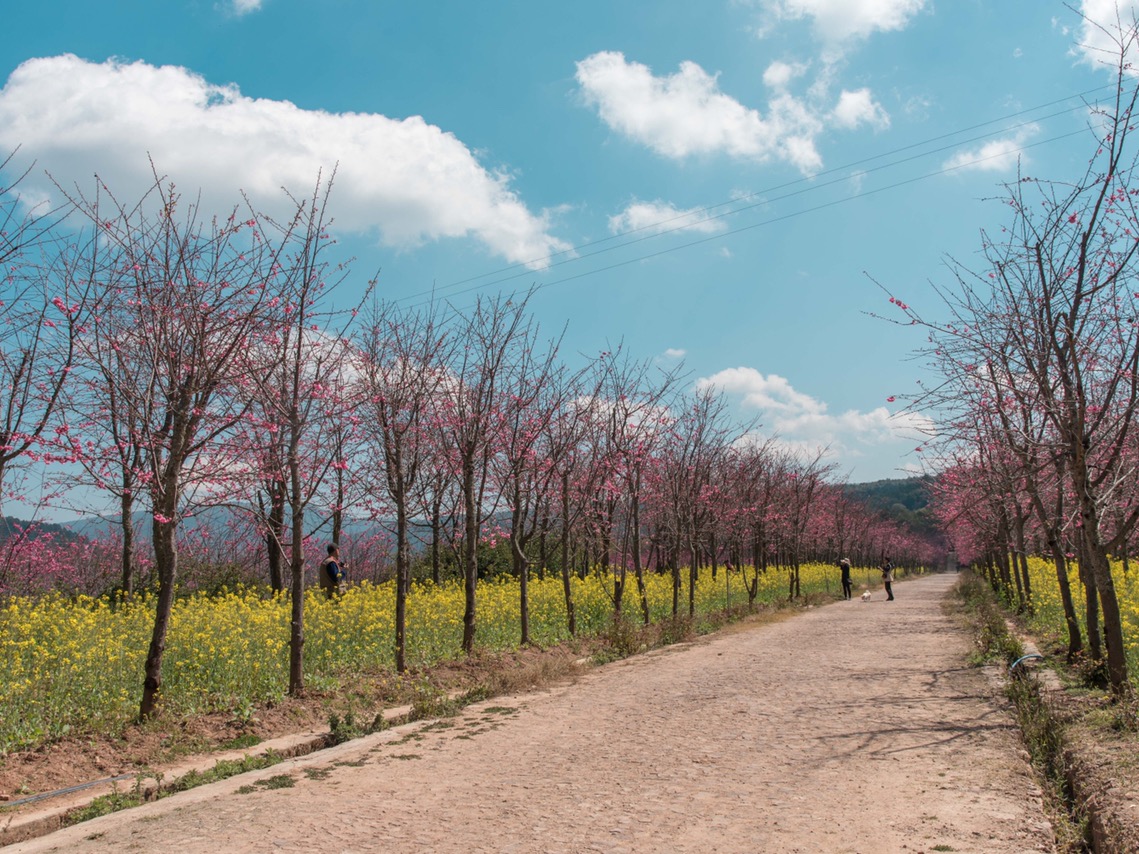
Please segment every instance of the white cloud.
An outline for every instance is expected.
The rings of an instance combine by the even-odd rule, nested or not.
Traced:
[[[234,14],[240,16],[260,10],[263,4],[263,0],[232,0],[232,9]]]
[[[723,370],[710,377],[698,379],[696,385],[698,390],[714,387],[731,394],[741,395],[745,405],[782,416],[793,415],[821,414],[825,412],[826,406],[808,396],[795,391],[787,379],[775,374],[765,376],[754,368],[739,367]]]
[[[681,359],[685,357],[687,352],[685,349],[675,348],[669,348],[664,351],[663,356],[669,359]]]
[[[1107,63],[1112,66],[1117,62],[1119,48],[1117,42],[1120,26],[1126,31],[1135,27],[1139,14],[1139,3],[1134,0],[1082,0],[1079,10],[1083,17],[1078,36],[1078,49],[1086,61],[1093,64]]]
[[[500,257],[538,267],[552,253],[567,250],[569,245],[549,234],[548,214],[532,214],[513,189],[505,171],[485,168],[461,140],[415,115],[401,120],[368,113],[332,113],[301,109],[289,102],[245,97],[234,85],[218,86],[184,68],[109,60],[100,64],[68,55],[28,60],[13,72],[0,93],[0,151],[18,147],[64,185],[88,187],[94,171],[126,200],[150,183],[148,157],[190,197],[201,187],[205,204],[231,204],[243,189],[262,207],[280,199],[282,185],[301,195],[312,189],[318,170],[340,165],[332,205],[338,228],[378,233],[385,244],[404,248],[443,238],[475,238]]]
[[[850,187],[851,195],[854,196],[860,195],[863,189],[867,172],[864,170],[855,170],[849,175],[848,182]]]
[[[786,378],[774,374],[764,375],[750,366],[724,370],[696,382],[697,389],[715,388],[740,397],[744,406],[758,411],[765,430],[778,434],[784,446],[805,449],[831,448],[834,454],[849,457],[858,455],[859,447],[878,446],[901,440],[908,442],[921,441],[932,432],[934,425],[927,417],[912,413],[892,413],[884,406],[865,412],[851,409],[836,415],[829,413],[827,404],[794,389]]]
[[[691,231],[708,234],[716,233],[726,230],[727,224],[721,219],[710,219],[708,211],[700,208],[686,209],[679,209],[669,203],[657,200],[653,202],[633,202],[622,212],[609,218],[609,230],[615,234],[642,230],[654,233],[669,231]]]
[[[770,64],[763,74],[763,81],[767,87],[778,90],[784,90],[796,78],[804,74],[808,68],[807,64],[794,63],[794,64],[776,60]]]
[[[877,31],[894,31],[903,29],[909,22],[911,18],[924,8],[926,0],[763,0],[764,8],[776,19],[788,19],[792,20],[809,18],[818,37],[824,41],[833,43],[866,37]]]
[[[1019,129],[1010,136],[989,141],[976,148],[959,151],[943,163],[943,168],[970,171],[984,171],[988,172],[1005,171],[1015,168],[1019,158],[1023,160],[1022,149],[1039,131],[1039,126],[1032,124]]]
[[[878,131],[890,127],[890,118],[886,111],[873,97],[868,87],[853,91],[842,91],[839,101],[832,114],[835,122],[839,127],[853,129],[866,123]]]
[[[761,161],[786,160],[805,173],[817,171],[822,164],[813,141],[823,128],[821,120],[804,104],[784,93],[770,103],[767,118],[719,90],[717,76],[709,74],[693,61],[682,62],[679,71],[666,77],[655,77],[650,68],[640,63],[627,61],[623,54],[612,51],[596,53],[577,63],[576,77],[586,103],[597,108],[602,120],[611,128],[667,157],[679,159],[694,155],[725,154],[735,158]]]

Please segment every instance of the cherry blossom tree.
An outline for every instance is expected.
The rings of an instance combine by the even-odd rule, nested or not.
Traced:
[[[18,189],[26,172],[5,183],[4,176],[12,162],[11,154],[0,163],[0,501],[9,496],[4,484],[13,467],[25,460],[43,462],[40,441],[59,403],[75,358],[77,336],[86,321],[91,284],[76,254],[56,228],[71,209],[71,204],[55,208],[29,207]]]
[[[108,277],[99,276],[101,313],[91,324],[112,323],[117,339],[110,351],[124,356],[105,377],[126,412],[145,457],[140,479],[150,498],[155,566],[159,581],[154,626],[146,660],[140,718],[154,715],[162,683],[162,662],[178,570],[177,532],[192,491],[233,470],[237,461],[226,456],[224,438],[249,410],[231,390],[249,377],[265,374],[259,338],[267,320],[267,284],[276,260],[260,234],[255,216],[240,220],[235,212],[228,220],[206,219],[195,204],[185,204],[175,189],[158,180],[136,204],[122,205],[103,184],[94,198],[81,197],[77,205],[107,248]]]
[[[264,304],[271,311],[258,331],[263,358],[269,369],[246,377],[242,393],[250,395],[246,411],[255,416],[267,438],[258,479],[271,485],[271,512],[266,529],[271,537],[277,536],[282,500],[289,520],[288,559],[291,594],[289,692],[294,695],[303,691],[304,610],[306,514],[315,501],[325,511],[333,502],[324,498],[328,474],[341,464],[337,454],[343,401],[341,384],[348,356],[344,328],[356,312],[326,307],[347,274],[348,266],[331,262],[327,257],[333,244],[328,203],[335,176],[324,182],[319,177],[310,196],[302,198],[291,197],[293,216],[282,223],[267,216],[260,216],[261,235],[274,262],[260,292],[272,294]]]
[[[376,465],[368,467],[372,496],[379,499],[375,519],[390,508],[395,513],[396,567],[395,659],[398,672],[406,671],[406,605],[411,582],[411,548],[409,528],[424,465],[430,461],[428,452],[432,439],[431,419],[435,414],[434,404],[447,380],[446,367],[450,355],[447,350],[454,339],[442,323],[440,309],[434,303],[425,308],[402,309],[391,303],[375,305],[357,341],[361,362],[359,382],[364,431],[369,441],[370,456]]]
[[[444,421],[443,434],[462,498],[463,534],[461,566],[463,570],[465,600],[462,648],[468,654],[473,652],[477,624],[476,601],[478,574],[478,546],[484,522],[493,515],[496,507],[490,476],[491,462],[497,450],[495,428],[510,362],[532,345],[533,321],[527,313],[528,296],[480,297],[469,314],[458,319],[458,340],[441,404],[440,414]]]

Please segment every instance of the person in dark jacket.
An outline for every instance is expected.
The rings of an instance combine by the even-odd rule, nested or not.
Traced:
[[[327,557],[320,563],[319,576],[319,584],[321,589],[325,591],[327,598],[331,599],[334,595],[343,591],[345,575],[345,567],[340,561],[338,546],[330,543],[327,547]]]

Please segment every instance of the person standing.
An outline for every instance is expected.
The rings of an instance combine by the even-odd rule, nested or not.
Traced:
[[[343,587],[345,576],[345,567],[340,561],[338,546],[330,543],[327,547],[327,557],[320,563],[319,578],[319,585],[329,599],[333,598],[335,594],[343,592]]]
[[[884,556],[881,566],[882,575],[885,591],[887,594],[887,601],[893,601],[894,597],[892,591],[892,585],[894,574],[894,568],[889,556]]]
[[[852,600],[851,566],[848,558],[842,558],[839,563],[839,567],[841,572],[841,581],[844,600]]]

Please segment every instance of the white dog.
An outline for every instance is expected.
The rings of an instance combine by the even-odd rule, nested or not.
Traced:
[[[868,590],[863,592],[861,596],[861,600],[865,602],[871,600],[871,592]]]

